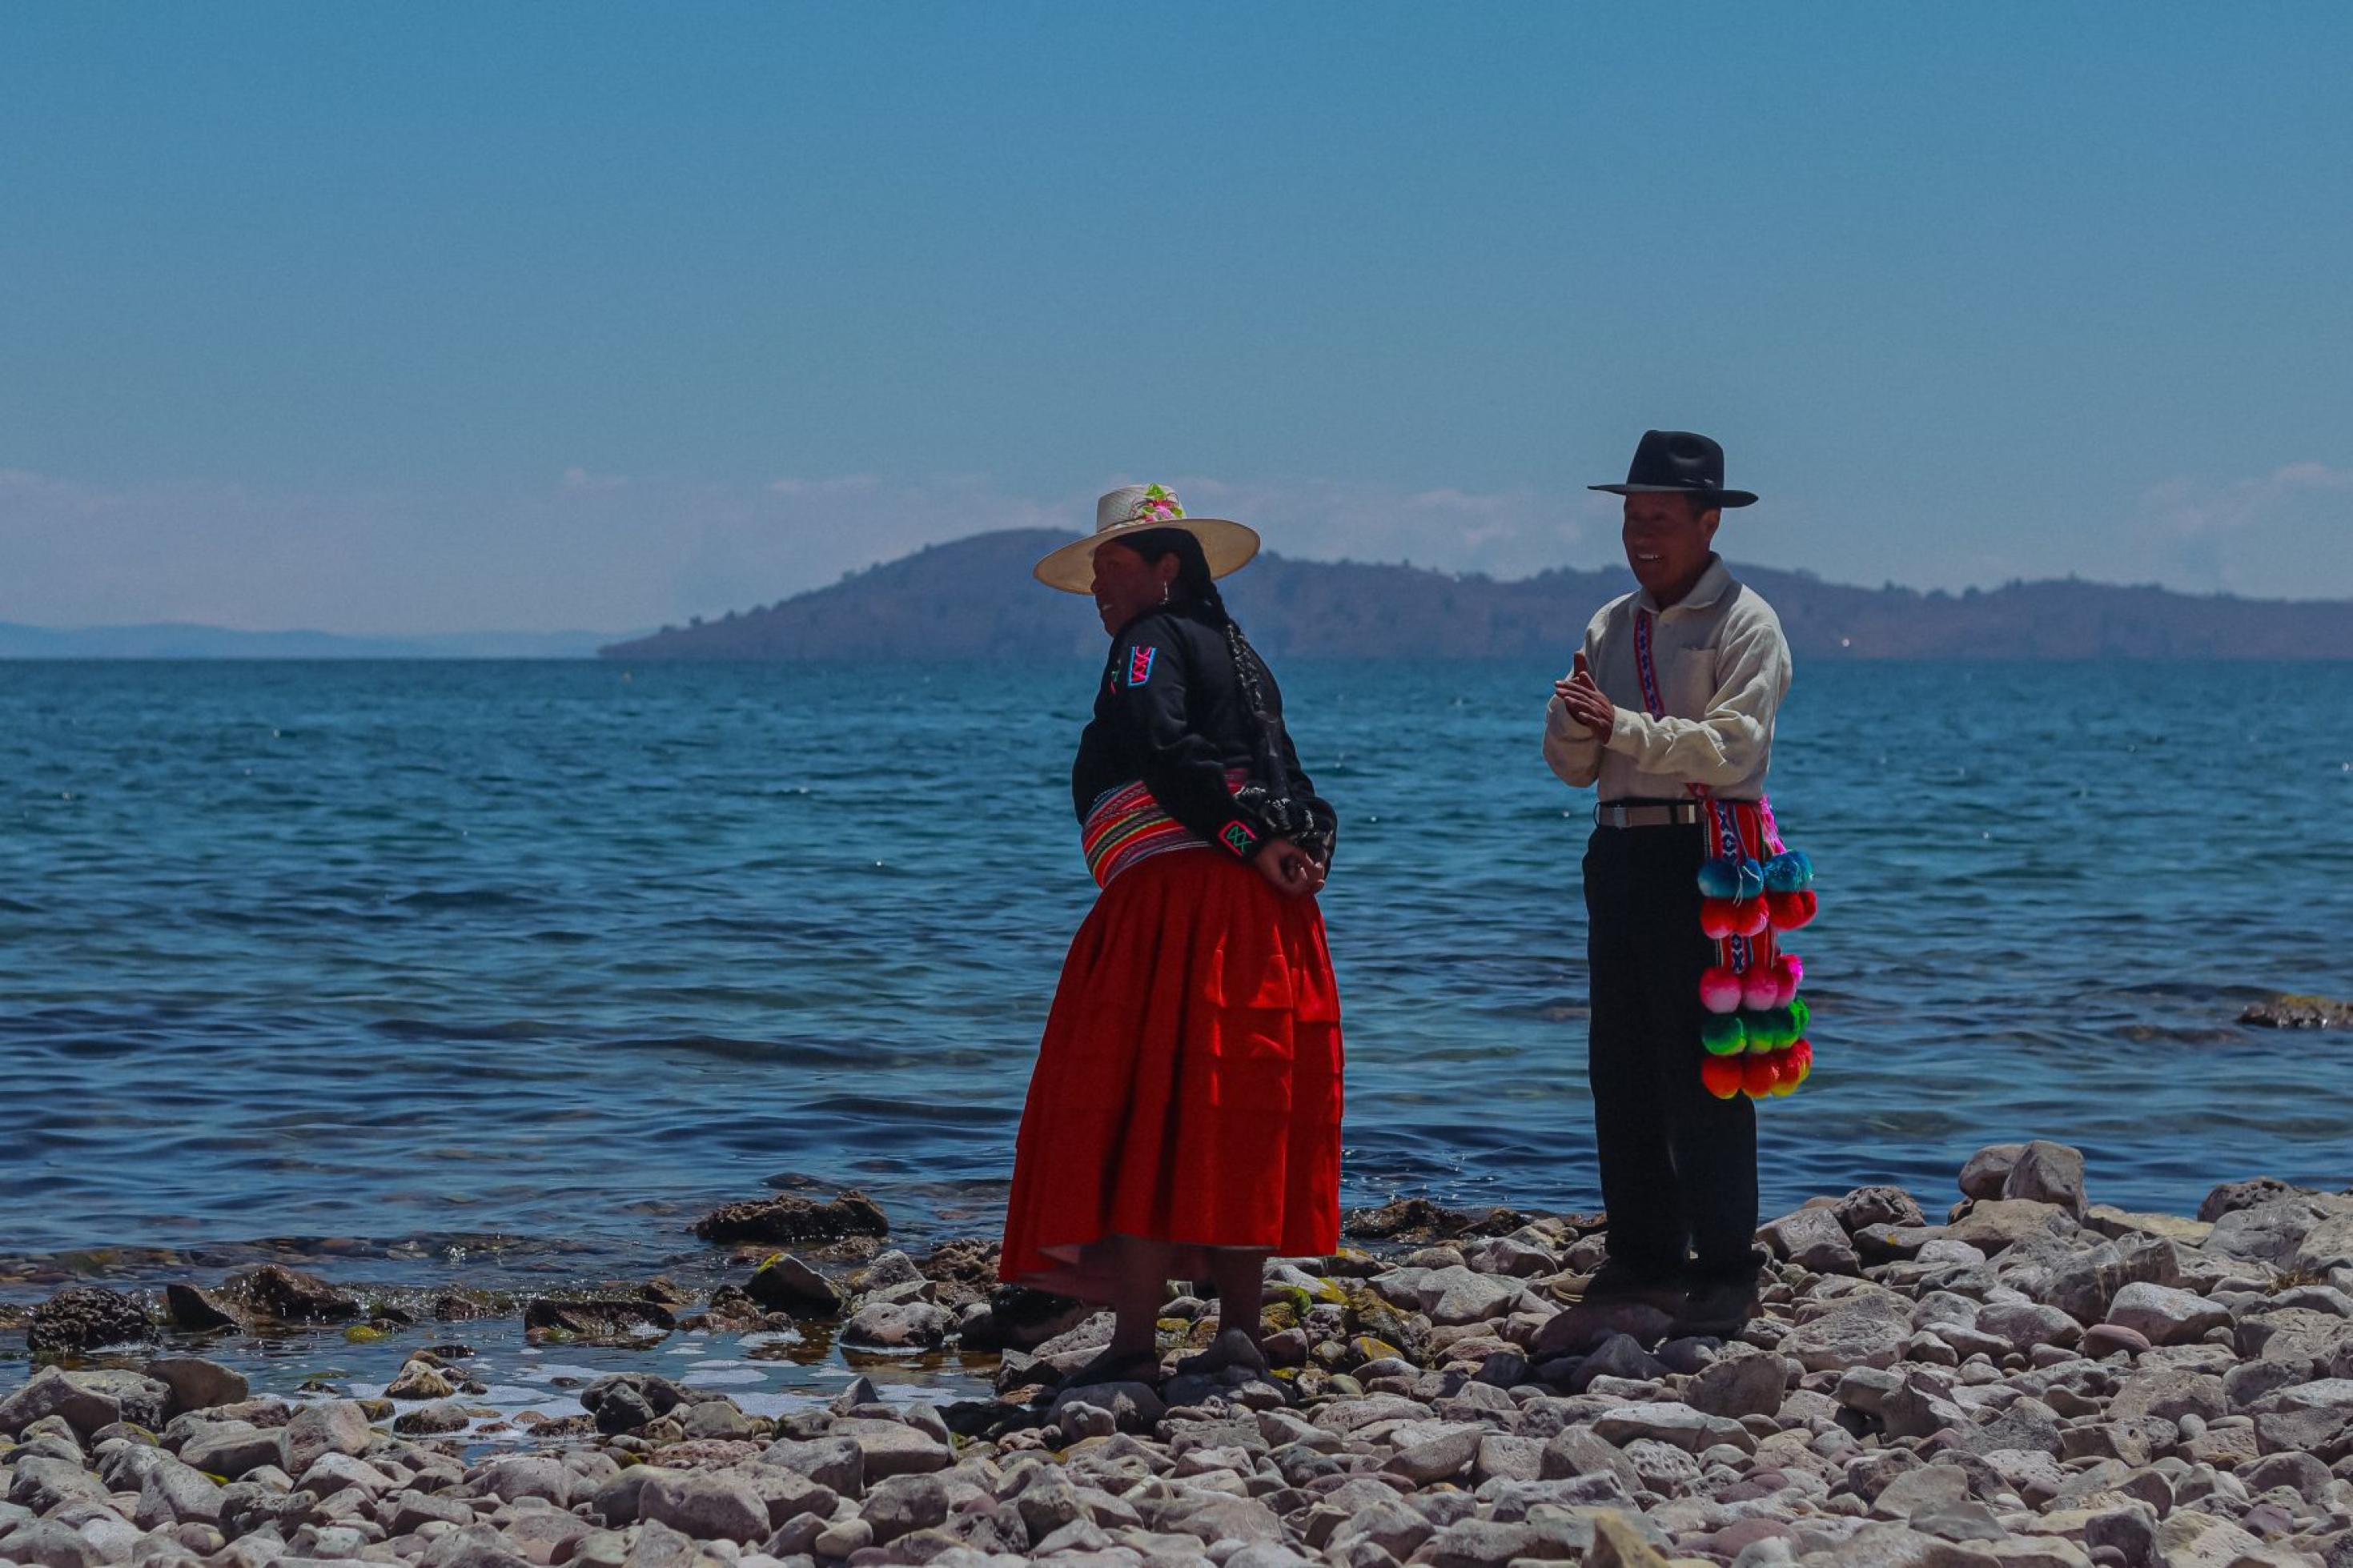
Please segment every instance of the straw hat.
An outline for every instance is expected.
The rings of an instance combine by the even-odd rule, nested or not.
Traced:
[[[1124,535],[1160,529],[1179,529],[1192,533],[1201,544],[1212,578],[1223,578],[1248,563],[1261,549],[1261,538],[1253,529],[1229,520],[1187,517],[1173,491],[1158,484],[1124,486],[1108,492],[1099,498],[1094,532],[1051,552],[1036,564],[1033,575],[1051,588],[1077,594],[1092,593],[1093,555],[1103,543],[1116,542]]]

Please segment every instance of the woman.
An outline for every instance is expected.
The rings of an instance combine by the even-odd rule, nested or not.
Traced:
[[[1047,555],[1035,574],[1053,588],[1092,594],[1113,647],[1073,769],[1073,798],[1087,858],[1102,891],[1066,959],[1020,1128],[1001,1277],[1114,1308],[1111,1346],[1064,1385],[1157,1377],[1155,1323],[1168,1279],[1209,1278],[1221,1302],[1222,1334],[1201,1365],[1264,1364],[1259,1342],[1263,1268],[1268,1256],[1324,1254],[1337,1246],[1342,1067],[1338,997],[1314,894],[1324,883],[1336,819],[1299,767],[1272,678],[1227,612],[1215,583],[1257,553],[1258,535],[1229,520],[1189,519],[1166,489],[1134,485],[1102,497],[1095,533]]]

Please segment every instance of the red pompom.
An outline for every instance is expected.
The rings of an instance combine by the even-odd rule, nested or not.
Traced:
[[[1810,1069],[1813,1060],[1813,1051],[1809,1039],[1801,1038],[1792,1044],[1784,1056],[1802,1069]]]
[[[1743,1092],[1745,1085],[1745,1069],[1742,1058],[1737,1057],[1711,1057],[1704,1061],[1701,1068],[1704,1085],[1712,1095],[1720,1100],[1729,1100]]]
[[[1763,935],[1770,926],[1770,911],[1766,898],[1762,895],[1738,903],[1735,908],[1742,922],[1735,934],[1744,937],[1754,938]]]
[[[1742,1090],[1752,1100],[1761,1099],[1770,1095],[1779,1079],[1771,1058],[1749,1057],[1742,1059]]]
[[[1708,898],[1703,900],[1700,919],[1702,932],[1712,941],[1722,941],[1744,934],[1747,915],[1744,905],[1728,900]]]
[[[1814,918],[1819,904],[1814,890],[1810,888],[1786,892],[1768,892],[1763,900],[1768,908],[1770,923],[1774,929],[1786,931],[1802,928]]]

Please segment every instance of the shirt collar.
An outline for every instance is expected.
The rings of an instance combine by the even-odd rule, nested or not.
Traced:
[[[1691,592],[1673,605],[1662,610],[1648,589],[1640,590],[1639,602],[1643,608],[1662,616],[1680,611],[1703,609],[1714,605],[1734,585],[1734,580],[1720,555],[1712,552],[1707,567]]]

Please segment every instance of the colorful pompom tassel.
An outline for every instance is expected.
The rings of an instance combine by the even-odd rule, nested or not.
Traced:
[[[1817,895],[1810,887],[1786,892],[1767,892],[1763,901],[1768,914],[1770,925],[1775,929],[1786,931],[1802,928],[1814,918],[1818,905]]]
[[[1704,898],[1728,900],[1741,898],[1741,863],[1727,857],[1704,860],[1699,868],[1697,881],[1699,890]]]
[[[1768,964],[1757,964],[1750,967],[1739,979],[1741,1006],[1752,1011],[1762,1011],[1779,1006],[1783,1002],[1781,976],[1776,968]]]
[[[1712,1056],[1729,1057],[1741,1053],[1746,1047],[1746,1032],[1741,1017],[1736,1014],[1708,1016],[1703,1022],[1701,1031],[1702,1044]]]
[[[1796,996],[1803,976],[1803,962],[1794,954],[1780,954],[1774,960],[1771,968],[1777,982],[1776,1005],[1788,1005]]]
[[[1721,942],[1745,933],[1747,914],[1741,905],[1725,899],[1707,898],[1703,900],[1700,915],[1702,931],[1709,940]]]
[[[1765,863],[1763,869],[1766,890],[1772,892],[1792,892],[1810,886],[1813,879],[1811,864],[1801,852],[1784,850]]]
[[[1750,1058],[1744,1063],[1742,1090],[1752,1100],[1763,1099],[1771,1094],[1778,1080],[1778,1072],[1769,1058]]]
[[[1744,1062],[1740,1059],[1727,1057],[1711,1057],[1702,1063],[1703,1084],[1710,1094],[1719,1100],[1731,1100],[1743,1093],[1746,1074]]]
[[[1738,891],[1733,896],[1742,901],[1759,898],[1766,890],[1767,881],[1763,866],[1754,858],[1745,858],[1738,863],[1737,873]]]
[[[1744,1004],[1746,994],[1746,982],[1727,966],[1710,966],[1701,976],[1700,994],[1704,1007],[1711,1014],[1729,1014],[1738,1011]]]

